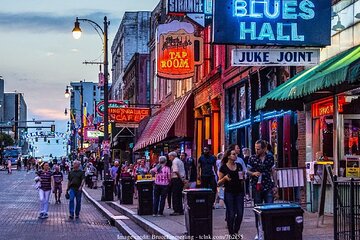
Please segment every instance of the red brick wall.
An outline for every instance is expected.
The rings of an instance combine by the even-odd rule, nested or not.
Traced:
[[[298,155],[298,166],[301,167],[305,167],[306,157],[306,123],[305,112],[303,111],[299,111],[297,112],[298,116],[298,137],[297,141]]]

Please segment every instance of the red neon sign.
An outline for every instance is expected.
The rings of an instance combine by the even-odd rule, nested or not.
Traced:
[[[333,99],[329,99],[318,103],[313,104],[312,109],[312,113],[313,117],[318,117],[327,115],[331,115],[335,112],[334,111]],[[340,113],[343,112],[343,106],[345,102],[345,98],[342,96],[341,95],[338,99],[338,110]]]
[[[138,123],[142,120],[150,115],[150,109],[148,108],[109,108],[109,120],[118,123]]]

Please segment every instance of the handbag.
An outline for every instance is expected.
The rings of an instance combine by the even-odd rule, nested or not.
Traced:
[[[65,197],[68,201],[70,199],[70,195],[69,192],[67,192],[65,193]]]

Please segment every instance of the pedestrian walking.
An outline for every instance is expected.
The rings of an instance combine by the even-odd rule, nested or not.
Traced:
[[[202,154],[198,160],[198,177],[201,182],[201,187],[204,188],[208,188],[212,189],[213,193],[212,198],[212,204],[216,203],[215,202],[215,197],[217,189],[215,175],[217,171],[216,163],[216,159],[214,155],[210,154],[210,150],[208,146],[203,148],[203,152]]]
[[[169,158],[172,162],[171,177],[172,192],[173,208],[174,212],[170,214],[172,216],[183,215],[182,193],[183,188],[184,186],[185,174],[185,170],[183,162],[176,156],[178,156],[177,152],[173,151],[168,154]]]
[[[224,194],[224,187],[219,185],[218,184],[217,191],[215,202],[215,208],[219,208],[221,207],[225,209]],[[221,167],[222,163],[221,164],[224,154],[225,153],[221,152],[217,154],[217,158],[216,162],[217,170],[218,168],[217,176],[219,176],[219,171]]]
[[[114,182],[114,188],[113,190],[116,197],[118,194],[118,182],[116,180],[116,174],[118,170],[119,166],[119,161],[116,160],[114,163],[114,167],[113,165],[110,170],[110,175],[112,179]]]
[[[70,173],[69,171],[68,179],[68,183],[67,192],[68,192],[70,196],[69,207],[69,218],[72,219],[74,218],[74,212],[76,218],[79,218],[80,211],[81,209],[81,205],[82,189],[85,183],[85,176],[84,172],[80,169],[81,162],[77,160],[73,162],[73,169]],[[76,198],[76,207],[75,209],[75,204],[74,202]]]
[[[60,204],[61,202],[60,197],[61,199],[62,187],[63,178],[63,174],[60,170],[60,166],[59,165],[55,165],[54,168],[53,176],[54,182],[53,192],[55,197],[56,204]]]
[[[12,174],[12,165],[11,160],[9,157],[7,160],[7,166],[8,174]]]
[[[240,227],[242,222],[244,210],[244,194],[245,196],[244,187],[244,180],[245,172],[241,164],[235,162],[237,158],[237,154],[235,150],[228,149],[225,153],[222,160],[222,164],[218,173],[219,180],[217,185],[224,185],[224,197],[226,208],[226,216],[227,226],[231,239],[239,239],[243,238],[239,234]]]
[[[248,202],[250,202],[250,178],[248,177],[246,177],[245,182],[245,200]],[[244,157],[244,159],[243,160],[246,166],[248,165],[250,156],[251,156],[251,150],[248,148],[244,148],[242,149],[242,153]]]
[[[252,196],[254,200],[254,204],[273,203],[273,191],[277,191],[276,190],[272,177],[274,162],[274,158],[272,154],[267,153],[267,143],[263,140],[258,140],[255,144],[255,155],[253,155],[249,158],[248,169],[247,175],[250,176],[250,181]],[[258,228],[258,219],[256,215],[256,228]],[[258,233],[255,238],[258,239]]]
[[[163,216],[163,213],[165,205],[165,200],[167,195],[168,187],[170,183],[171,179],[171,172],[170,168],[166,166],[167,159],[164,155],[159,157],[159,162],[155,167],[150,170],[150,172],[155,174],[154,195],[153,212],[153,216]]]
[[[39,197],[40,203],[40,212],[38,217],[41,219],[49,218],[48,217],[49,202],[52,186],[53,186],[53,182],[52,173],[51,174],[49,163],[45,162],[44,162],[42,168],[40,165],[39,169],[40,169],[37,173],[40,179]]]

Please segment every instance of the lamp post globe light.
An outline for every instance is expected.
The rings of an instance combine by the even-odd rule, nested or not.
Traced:
[[[108,128],[109,124],[108,117],[108,65],[108,27],[110,23],[105,15],[103,23],[103,28],[101,28],[99,24],[91,20],[77,17],[72,31],[74,39],[80,39],[81,35],[80,21],[90,23],[95,29],[97,32],[98,30],[102,33],[103,37],[104,57],[103,61],[104,69],[104,140],[107,144],[109,140],[109,135]],[[106,151],[104,151],[104,168],[105,176],[108,176],[109,170],[109,153]]]

